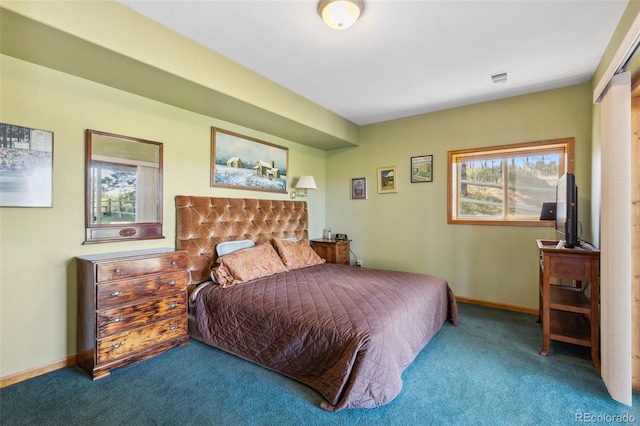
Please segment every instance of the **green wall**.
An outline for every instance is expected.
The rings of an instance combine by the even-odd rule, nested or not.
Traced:
[[[446,150],[572,136],[576,138],[576,170],[581,188],[588,188],[590,151],[589,88],[584,85],[423,115],[362,127],[360,147],[327,152],[204,116],[2,55],[0,121],[54,131],[54,207],[49,209],[0,208],[0,307],[1,323],[0,373],[2,377],[57,362],[75,353],[76,301],[75,255],[174,245],[174,195],[181,194],[264,198],[288,198],[283,195],[209,188],[210,126],[216,126],[289,147],[291,175],[312,174],[320,188],[310,194],[311,237],[320,236],[324,226],[350,235],[353,251],[369,266],[431,273],[447,278],[457,295],[481,300],[535,308],[537,275],[535,239],[553,237],[551,229],[456,225],[446,224]],[[86,127],[163,142],[165,151],[164,210],[164,240],[84,245],[84,131]],[[410,184],[408,172],[411,155],[434,154],[434,183]],[[397,165],[399,176],[398,194],[376,194],[376,167]],[[369,199],[353,201],[348,196],[351,177],[368,177]],[[587,208],[581,208],[581,222],[588,222]],[[588,205],[588,199],[581,199],[581,206]]]
[[[114,2],[3,2],[11,11],[31,19],[5,14],[2,22],[11,24],[16,32],[28,24],[43,35],[37,40],[3,38],[0,60],[0,122],[46,129],[54,132],[54,208],[0,208],[0,378],[53,364],[75,354],[76,298],[75,256],[96,253],[174,245],[174,196],[180,194],[285,199],[287,195],[209,188],[210,126],[216,126],[290,148],[290,175],[313,174],[319,187],[309,197],[310,237],[319,237],[324,227],[350,235],[352,248],[366,266],[432,273],[446,278],[458,296],[537,309],[537,253],[535,238],[553,238],[552,228],[456,225],[446,224],[446,155],[448,150],[574,136],[576,141],[576,172],[580,189],[580,214],[584,239],[590,240],[591,144],[591,91],[588,84],[370,125],[360,128],[246,71],[242,72],[219,57],[204,58],[205,51],[143,19]],[[164,144],[164,240],[84,245],[84,130],[89,128],[159,141]],[[108,80],[114,76],[81,63],[74,69],[58,58],[69,48],[44,49],[42,43],[51,37],[76,47],[91,43],[101,46],[99,53],[128,68],[119,81]],[[156,72],[153,77],[171,84],[164,93],[153,96],[127,88],[132,78],[130,72]],[[434,182],[411,184],[409,177],[410,156],[434,154]],[[376,194],[376,167],[392,165],[398,168],[399,190],[398,194]],[[368,177],[368,200],[350,200],[350,178]],[[160,51],[141,48],[156,40],[176,48],[181,60],[170,59]],[[191,90],[198,84],[206,92],[198,105],[195,98],[183,100],[183,89]],[[201,71],[203,60],[229,72],[215,78]],[[356,147],[327,151],[310,147],[310,140],[316,147],[349,146]],[[235,108],[244,113],[235,119],[222,116]],[[130,41],[141,34],[153,34],[136,44]],[[119,32],[113,32],[111,22],[118,22]],[[289,128],[281,131],[283,121]]]
[[[352,240],[352,249],[365,266],[397,269],[435,274],[448,280],[456,295],[486,301],[537,309],[538,268],[536,238],[554,238],[553,228],[544,227],[447,225],[447,151],[452,150],[569,137],[574,137],[576,146],[575,170],[580,190],[580,220],[583,225],[583,239],[590,240],[591,124],[590,86],[584,84],[576,86],[474,105],[366,126],[361,128],[360,147],[331,151],[327,155],[327,203],[326,226],[337,232],[346,232]],[[434,155],[434,180],[430,183],[410,183],[410,156]],[[377,194],[376,169],[383,166],[397,166],[398,194]],[[350,200],[350,178],[368,177],[368,200]]]
[[[582,194],[588,194],[590,147],[589,87],[583,85],[366,126],[361,129],[360,147],[327,152],[204,116],[3,55],[0,64],[2,92],[0,122],[46,129],[54,132],[54,208],[0,208],[0,334],[0,373],[2,377],[57,362],[75,353],[76,299],[75,255],[174,245],[174,196],[179,194],[286,199],[287,195],[209,188],[210,126],[217,126],[290,148],[291,175],[312,174],[320,188],[308,197],[312,237],[320,236],[324,227],[349,234],[354,252],[369,266],[431,273],[447,278],[457,295],[488,301],[535,308],[537,275],[535,239],[553,237],[550,228],[450,225],[446,223],[446,150],[573,136],[576,140],[576,169]],[[164,143],[164,240],[84,245],[84,130],[88,128],[154,140]],[[409,162],[411,155],[434,154],[434,183],[409,184]],[[400,191],[396,194],[376,194],[376,167],[397,165]],[[369,188],[368,200],[350,200],[350,178],[367,176]],[[588,222],[588,208],[581,208],[581,222]],[[581,206],[588,205],[588,199],[581,199]]]
[[[54,131],[54,189],[53,208],[0,208],[0,378],[57,362],[76,353],[76,273],[74,257],[94,253],[122,251],[144,248],[175,246],[175,217],[174,198],[177,194],[232,197],[288,199],[288,195],[265,192],[234,190],[209,187],[210,156],[210,127],[215,126],[289,148],[290,177],[313,174],[320,189],[312,192],[308,200],[311,236],[320,236],[324,223],[325,199],[325,152],[296,143],[174,107],[43,67],[2,55],[0,59],[0,122]],[[84,132],[87,128],[162,142],[164,147],[164,240],[140,241],[84,245],[84,201],[85,151]]]

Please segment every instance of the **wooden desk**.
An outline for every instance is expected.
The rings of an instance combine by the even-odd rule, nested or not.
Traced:
[[[543,345],[540,355],[547,356],[551,340],[560,341],[590,347],[592,359],[596,367],[600,369],[599,348],[599,272],[600,252],[590,245],[582,242],[579,247],[571,249],[564,248],[556,249],[558,241],[546,240],[537,240],[540,253],[539,292],[539,319],[542,323],[543,329]],[[552,277],[569,279],[577,281],[575,286],[565,286],[549,284]],[[586,281],[590,282],[587,297],[583,285]]]

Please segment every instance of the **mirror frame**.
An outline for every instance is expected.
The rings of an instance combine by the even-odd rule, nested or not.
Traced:
[[[162,233],[163,217],[163,143],[94,130],[87,129],[86,134],[85,183],[85,214],[86,232],[84,244],[136,240],[159,239],[164,238]],[[92,224],[91,186],[92,172],[92,145],[94,136],[109,137],[129,141],[157,145],[159,150],[159,155],[157,195],[158,199],[157,214],[157,222],[138,222],[111,224]]]

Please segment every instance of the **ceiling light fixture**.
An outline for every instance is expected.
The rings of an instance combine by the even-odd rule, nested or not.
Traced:
[[[335,29],[345,29],[351,26],[360,16],[364,9],[364,0],[321,0],[318,4],[318,13],[329,27]]]

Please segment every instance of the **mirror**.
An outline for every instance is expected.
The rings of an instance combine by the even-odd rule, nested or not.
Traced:
[[[86,243],[165,238],[162,234],[162,175],[163,143],[150,141],[92,130],[86,130]]]

